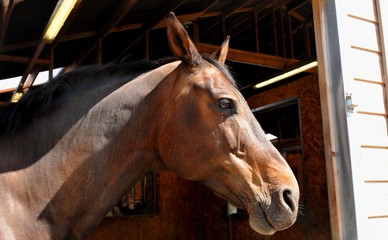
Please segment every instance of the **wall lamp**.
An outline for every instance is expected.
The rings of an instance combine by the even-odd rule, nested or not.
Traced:
[[[259,83],[253,86],[254,89],[258,89],[269,85],[282,80],[290,77],[302,72],[306,71],[315,67],[318,65],[317,61],[312,61],[314,62],[310,62],[304,65],[285,72],[277,76]]]
[[[69,15],[71,11],[74,7],[77,1],[78,0],[59,0],[53,13],[50,18],[48,27],[47,27],[43,37],[46,42],[51,43],[56,37],[61,28]]]

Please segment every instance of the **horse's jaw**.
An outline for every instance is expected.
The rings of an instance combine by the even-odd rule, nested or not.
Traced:
[[[279,184],[275,179],[273,182],[268,182],[261,177],[247,177],[249,176],[256,175],[249,171],[250,167],[245,168],[242,159],[231,154],[235,162],[240,162],[240,171],[232,173],[231,172],[219,170],[219,174],[215,174],[210,178],[205,181],[199,181],[208,187],[218,196],[224,199],[234,206],[247,211],[249,215],[249,224],[253,230],[263,235],[272,235],[278,231],[284,230],[292,226],[296,221],[298,212],[299,190],[296,180],[293,176],[287,178],[283,176],[278,179],[283,184]],[[228,176],[226,178],[221,176]]]
[[[287,229],[294,224],[297,218],[296,214],[292,214],[291,211],[287,214],[281,215],[274,214],[270,206],[264,206],[259,202],[257,202],[251,206],[247,206],[247,211],[249,215],[249,223],[252,229],[257,232],[263,235],[273,235],[275,232]]]
[[[261,204],[255,204],[257,205],[252,208],[247,208],[247,209],[249,216],[249,223],[252,229],[257,232],[263,235],[272,235],[277,231],[270,223],[268,219],[266,211],[259,205]]]

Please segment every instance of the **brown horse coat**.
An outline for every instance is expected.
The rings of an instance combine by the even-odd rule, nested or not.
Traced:
[[[248,211],[252,228],[263,234],[270,234],[288,227],[295,222],[298,210],[299,190],[295,177],[286,162],[268,140],[235,85],[232,77],[223,65],[227,54],[227,42],[221,47],[219,61],[200,55],[189,38],[187,32],[172,13],[169,18],[167,29],[171,50],[179,60],[159,65],[113,65],[89,67],[63,75],[45,86],[26,95],[17,103],[0,108],[0,239],[82,239],[95,228],[123,194],[139,179],[147,173],[168,169],[187,179],[201,182],[233,204]]]

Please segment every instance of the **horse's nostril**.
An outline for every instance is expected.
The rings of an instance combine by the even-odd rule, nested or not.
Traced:
[[[294,212],[295,210],[295,206],[296,204],[294,203],[294,199],[293,199],[291,190],[287,189],[283,191],[283,200],[285,204],[289,207],[291,212]]]

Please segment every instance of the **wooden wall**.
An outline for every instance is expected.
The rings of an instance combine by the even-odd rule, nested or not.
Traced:
[[[163,172],[158,174],[158,205],[157,214],[152,216],[110,217],[105,218],[98,228],[88,238],[88,240],[103,240],[152,239],[166,240],[181,239],[208,239],[210,240],[227,239],[227,235],[226,202],[213,194],[209,189],[197,183],[185,180],[170,172]]]
[[[248,99],[249,104],[253,108],[293,97],[300,98],[302,117],[302,128],[304,145],[303,176],[301,184],[303,189],[302,213],[295,225],[288,230],[277,233],[269,238],[258,234],[251,230],[246,216],[242,215],[228,217],[226,202],[213,194],[210,190],[196,183],[184,180],[171,173],[159,173],[158,178],[158,214],[154,216],[106,218],[88,239],[92,240],[103,239],[205,239],[209,240],[238,239],[304,239],[325,240],[330,239],[330,227],[324,156],[318,83],[317,76],[309,76],[268,91],[263,92]]]

